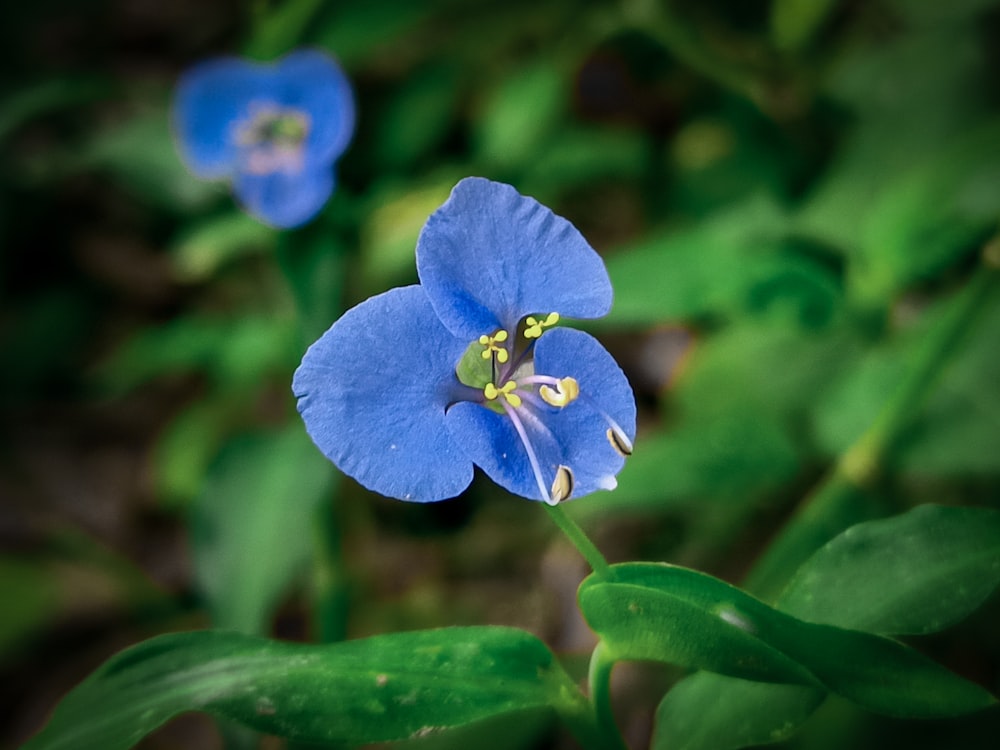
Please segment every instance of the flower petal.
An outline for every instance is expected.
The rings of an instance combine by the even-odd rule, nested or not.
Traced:
[[[528,314],[557,312],[564,317],[593,318],[607,314],[612,302],[612,287],[602,260],[572,224],[531,198],[522,196],[511,186],[476,177],[460,180],[446,202],[427,220],[417,243],[417,263],[419,278],[442,322],[457,336],[468,340],[501,327],[512,331],[520,319]]]
[[[172,104],[171,114],[172,126],[178,149],[187,167],[200,178],[213,179],[230,175],[236,164],[237,151],[233,138],[235,123],[244,116],[251,101],[265,96],[268,92],[267,77],[262,75],[262,67],[234,57],[214,59],[200,64],[187,71],[180,79]]]
[[[447,426],[456,444],[461,445],[463,452],[495,482],[513,494],[535,500],[544,500],[526,450],[511,420],[506,414],[498,413],[478,403],[460,402],[448,409]],[[517,411],[539,463],[544,484],[550,487],[563,456],[563,451],[550,432],[529,413],[530,407],[522,406]]]
[[[573,377],[579,382],[581,397],[560,409],[527,400],[515,410],[535,453],[545,487],[550,489],[560,465],[570,467],[574,480],[573,499],[601,489],[612,489],[625,460],[608,440],[609,416],[623,430],[630,442],[634,439],[636,413],[633,393],[624,374],[611,356],[596,339],[585,333],[571,329],[559,328],[545,333],[535,346],[535,371],[556,377]],[[464,402],[453,405],[448,412],[447,423],[453,437],[473,462],[481,468],[496,482],[514,494],[536,500],[544,499],[523,442],[509,417],[476,403]]]
[[[455,443],[445,424],[445,410],[458,386],[453,368],[466,346],[441,327],[422,289],[416,285],[394,289],[363,302],[345,313],[306,353],[293,379],[293,388],[306,429],[321,451],[344,472],[371,490],[398,499],[419,502],[436,501],[455,496],[467,487],[474,473],[471,461]]]
[[[579,398],[554,414],[546,423],[552,430],[569,460],[563,462],[572,469],[576,482],[575,497],[601,489],[609,489],[615,486],[614,478],[624,465],[625,459],[612,445],[608,437],[609,417],[624,432],[630,444],[635,439],[636,411],[634,395],[628,380],[614,359],[595,338],[583,332],[567,328],[556,328],[543,334],[535,346],[535,371],[560,378],[570,376],[577,380],[580,391]]]
[[[264,174],[241,172],[234,177],[233,192],[247,211],[262,221],[277,228],[289,228],[301,225],[311,219],[318,213],[332,193],[334,186],[333,165],[322,164],[317,167],[304,169],[299,172],[276,171]]]
[[[355,123],[355,106],[352,92],[348,79],[333,58],[318,50],[301,50],[289,54],[280,61],[275,71],[274,99],[278,104],[304,111],[310,115],[310,129],[304,145],[304,158],[307,165],[333,161],[345,150],[353,134]]]

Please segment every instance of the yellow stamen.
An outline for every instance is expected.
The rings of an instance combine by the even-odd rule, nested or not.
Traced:
[[[483,334],[479,338],[479,343],[486,348],[482,353],[482,359],[489,359],[496,352],[497,361],[501,364],[508,362],[509,354],[507,349],[500,345],[508,339],[508,331],[501,329],[491,336]]]
[[[613,448],[622,456],[626,458],[632,455],[633,449],[631,442],[623,433],[614,428],[609,428],[606,433],[608,439]]]
[[[550,492],[553,505],[569,498],[572,494],[575,482],[573,473],[569,467],[564,465],[560,465],[557,470],[555,478],[552,484]]]
[[[537,338],[541,336],[544,329],[553,326],[559,321],[560,317],[557,312],[552,312],[543,320],[539,320],[532,316],[528,316],[525,320],[526,328],[523,335],[528,339]]]
[[[498,389],[493,383],[488,383],[484,388],[484,394],[487,400],[494,400],[501,395],[504,397],[508,404],[516,408],[522,406],[522,400],[519,395],[513,392],[517,386],[516,382],[512,380],[507,382]]]
[[[579,395],[580,391],[578,383],[573,377],[565,377],[560,380],[556,389],[547,385],[542,385],[539,389],[539,394],[545,402],[555,407],[563,408],[576,399]]]

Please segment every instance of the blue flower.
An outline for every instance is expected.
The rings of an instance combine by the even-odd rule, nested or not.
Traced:
[[[350,84],[339,67],[328,55],[314,49],[293,52],[274,64],[257,64],[238,58],[221,58],[207,61],[186,72],[179,82],[172,108],[172,124],[181,157],[195,175],[204,179],[230,178],[235,196],[247,211],[261,221],[282,228],[297,226],[312,218],[331,195],[335,182],[333,164],[346,148],[354,131],[355,111]]]
[[[571,223],[511,187],[477,177],[460,181],[445,204],[430,216],[419,237],[416,254],[420,284],[389,290],[350,309],[307,351],[292,381],[300,412],[313,441],[341,470],[375,492],[403,500],[425,502],[453,497],[469,486],[475,464],[513,494],[553,503],[616,486],[616,477],[633,445],[636,412],[633,393],[621,369],[597,340],[585,333],[558,325],[563,317],[596,318],[609,312],[613,293],[603,262]]]

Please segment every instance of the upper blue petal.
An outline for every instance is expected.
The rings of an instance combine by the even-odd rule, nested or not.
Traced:
[[[436,501],[455,496],[467,487],[473,475],[473,464],[445,426],[445,409],[454,396],[455,383],[454,366],[466,347],[440,325],[422,289],[416,285],[394,289],[363,302],[345,313],[306,353],[293,378],[293,388],[306,429],[321,451],[344,472],[371,490],[397,499],[421,502]]]
[[[354,131],[356,112],[352,91],[348,79],[333,58],[318,50],[302,50],[288,54],[276,65],[272,84],[275,103],[307,112],[310,117],[310,129],[304,145],[305,163],[329,162],[341,155],[349,143]]]
[[[236,166],[238,152],[233,139],[235,124],[244,117],[250,102],[264,98],[269,88],[266,76],[262,75],[262,67],[239,58],[227,57],[207,61],[188,70],[180,79],[173,99],[171,115],[172,127],[180,154],[189,169],[201,178],[212,179],[230,175]]]
[[[252,215],[266,223],[278,228],[291,228],[302,224],[315,216],[332,193],[334,186],[333,166],[329,164],[322,164],[297,172],[278,171],[265,174],[236,173],[232,190],[240,202]]]
[[[580,387],[581,397],[561,409],[542,404],[533,406],[527,399],[516,411],[536,454],[546,488],[550,488],[560,465],[569,467],[575,479],[573,498],[615,487],[615,477],[624,464],[624,457],[613,448],[607,436],[609,416],[624,431],[630,441],[634,439],[636,413],[633,392],[624,374],[611,356],[596,339],[585,333],[571,329],[559,328],[544,333],[535,347],[535,372],[560,378],[574,376]],[[475,403],[466,402],[454,405],[448,412],[448,429],[470,458],[496,482],[515,494],[535,500],[543,499],[525,447],[509,417]]]
[[[612,288],[602,260],[573,225],[533,199],[519,194],[512,186],[474,177],[460,180],[445,203],[429,217],[419,236],[416,254],[419,277],[440,319],[455,335],[468,340],[500,328],[513,330],[519,319],[529,314],[557,312],[564,317],[589,318],[604,316],[612,306]]]

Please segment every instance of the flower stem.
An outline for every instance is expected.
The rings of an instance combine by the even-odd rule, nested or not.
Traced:
[[[816,488],[803,500],[788,523],[753,568],[744,585],[746,589],[765,600],[773,600],[780,592],[791,575],[817,548],[870,512],[872,497],[869,488],[882,469],[886,457],[910,423],[946,366],[951,355],[996,287],[996,281],[1000,276],[989,255],[994,240],[984,253],[984,263],[960,294],[948,312],[927,335],[922,346],[917,350],[904,377],[869,427],[842,455]]]
[[[313,625],[316,639],[322,643],[330,643],[344,640],[346,636],[348,608],[348,594],[343,568],[342,549],[340,528],[334,510],[329,503],[324,503],[320,508],[315,521],[314,531],[315,553],[312,575],[314,604]]]
[[[591,656],[588,678],[591,701],[594,707],[597,722],[604,737],[615,737],[620,739],[621,735],[616,723],[612,709],[610,697],[610,687],[611,675],[615,662],[603,642],[598,642]],[[621,743],[624,748],[623,739]]]
[[[550,505],[546,503],[542,503],[551,518],[573,545],[585,559],[595,574],[604,577],[610,577],[610,568],[605,558],[577,523],[568,516],[561,505]]]

